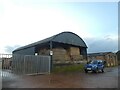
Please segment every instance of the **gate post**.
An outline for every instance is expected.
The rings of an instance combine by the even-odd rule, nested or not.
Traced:
[[[26,65],[25,62],[26,64],[25,59],[25,55],[23,56],[24,58],[24,65],[23,63],[24,69],[23,67],[24,71],[23,69],[23,75],[27,74],[26,73],[25,71],[26,67],[25,69]]]
[[[52,41],[50,41],[50,60],[51,58],[50,63],[50,73],[52,71],[53,67],[53,62],[52,57],[53,53],[52,48]]]

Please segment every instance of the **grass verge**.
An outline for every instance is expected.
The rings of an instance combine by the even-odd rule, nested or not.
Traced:
[[[75,72],[83,72],[84,70],[84,64],[73,64],[75,65],[63,66],[55,66],[52,72],[55,73],[62,73]]]

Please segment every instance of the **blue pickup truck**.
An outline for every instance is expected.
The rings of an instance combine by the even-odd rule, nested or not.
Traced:
[[[104,71],[105,63],[107,63],[103,60],[93,60],[89,62],[85,65],[84,69],[85,73],[88,73],[88,71],[91,71],[96,73],[100,71],[103,73]]]

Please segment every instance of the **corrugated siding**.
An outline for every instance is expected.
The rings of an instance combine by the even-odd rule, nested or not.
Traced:
[[[30,48],[22,49],[18,51],[13,52],[13,54],[17,54],[26,55],[34,55],[35,53],[35,47],[28,47]]]
[[[13,61],[12,66],[12,71],[17,74],[31,74],[29,75],[38,74],[43,74],[50,73],[50,56],[41,56],[37,55],[39,56],[29,55],[13,55],[12,60]]]

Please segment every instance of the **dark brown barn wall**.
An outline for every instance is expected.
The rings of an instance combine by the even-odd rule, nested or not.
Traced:
[[[10,68],[12,59],[10,58],[2,58],[2,68],[5,69],[9,69]]]

